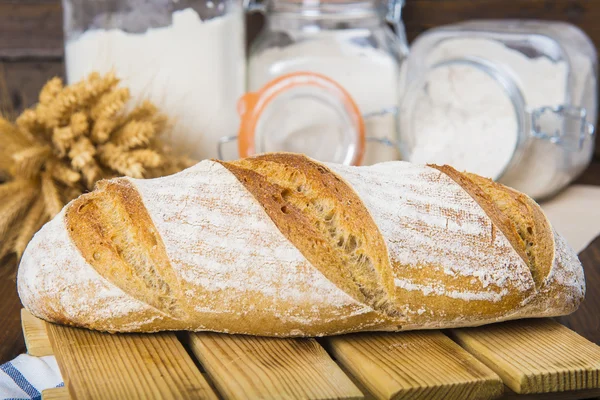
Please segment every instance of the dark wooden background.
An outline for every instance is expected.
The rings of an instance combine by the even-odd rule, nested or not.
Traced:
[[[0,79],[0,104],[0,111],[19,110],[34,103],[41,87],[51,76],[64,76],[61,0],[0,0]],[[432,27],[474,18],[531,18],[568,21],[582,28],[593,40],[598,48],[600,44],[600,0],[407,0],[404,16],[409,41],[413,39],[421,32]],[[0,260],[0,364],[25,351],[20,326],[20,303],[16,294],[14,278],[15,260]],[[582,306],[575,314],[559,319],[565,324],[600,345],[600,237],[579,255],[585,267],[588,286],[587,296]],[[600,158],[598,158],[579,179],[580,183],[600,185]],[[263,19],[258,15],[249,17],[248,30],[250,39],[259,31]],[[598,142],[596,155],[600,155],[600,142]]]

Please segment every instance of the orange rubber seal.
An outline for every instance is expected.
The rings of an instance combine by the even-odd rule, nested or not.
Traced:
[[[241,97],[238,103],[238,112],[241,118],[238,139],[238,149],[241,157],[246,157],[256,154],[255,141],[255,132],[260,116],[268,105],[276,96],[289,89],[300,86],[315,86],[328,91],[341,101],[356,128],[357,135],[356,146],[356,153],[351,161],[351,165],[360,165],[363,159],[365,146],[365,130],[364,121],[357,105],[347,91],[340,85],[331,79],[321,74],[310,72],[297,72],[284,75],[271,81],[256,92],[247,93]]]

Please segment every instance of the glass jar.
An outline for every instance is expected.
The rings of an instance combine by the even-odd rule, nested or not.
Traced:
[[[257,123],[252,125],[259,131],[252,133],[252,152],[281,151],[302,152],[321,160],[341,163],[366,164],[398,158],[395,146],[367,145],[365,157],[359,156],[365,149],[359,148],[364,141],[359,131],[362,123],[368,140],[375,141],[394,137],[397,126],[396,117],[400,66],[407,53],[407,46],[400,13],[403,2],[399,1],[388,4],[375,0],[268,0],[265,10],[265,27],[251,46],[248,65],[248,91],[256,94],[275,93],[259,116],[253,110]],[[349,103],[355,103],[363,120],[358,122]],[[272,91],[274,82],[286,90]],[[388,26],[389,21],[395,26],[396,33]]]
[[[236,110],[237,101],[245,92],[245,34],[243,9],[240,0],[63,0],[67,78],[70,83],[80,80],[93,71],[104,73],[114,70],[123,85],[131,90],[134,105],[144,99],[149,99],[170,118],[173,126],[167,138],[174,149],[198,159],[217,157],[217,142],[223,135],[237,132],[239,120]]]
[[[494,21],[488,20],[462,23],[433,29],[419,36],[413,44],[404,72],[403,92],[399,114],[400,134],[398,140],[403,159],[419,163],[449,164],[459,169],[487,176],[539,199],[551,196],[574,179],[589,163],[593,153],[597,115],[597,74],[596,51],[589,38],[578,28],[566,23],[516,20]]]

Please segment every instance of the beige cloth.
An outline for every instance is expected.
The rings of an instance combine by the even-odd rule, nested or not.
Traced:
[[[540,204],[553,226],[567,241],[578,253],[585,249],[589,243],[595,239],[600,233],[600,186],[578,185],[573,185],[551,199]]]

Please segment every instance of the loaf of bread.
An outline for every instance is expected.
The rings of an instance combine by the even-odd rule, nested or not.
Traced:
[[[152,180],[121,178],[101,182],[95,190],[71,202],[33,238],[26,250],[18,271],[18,289],[23,304],[31,313],[48,321],[111,332],[150,332],[164,330],[199,330],[274,336],[314,336],[373,330],[390,331],[475,326],[509,319],[563,315],[576,310],[584,295],[583,269],[575,253],[553,229],[538,205],[525,195],[481,177],[457,171],[447,166],[422,166],[401,162],[390,162],[367,167],[353,167],[321,163],[300,155],[273,153],[233,162],[205,161],[176,175]]]

